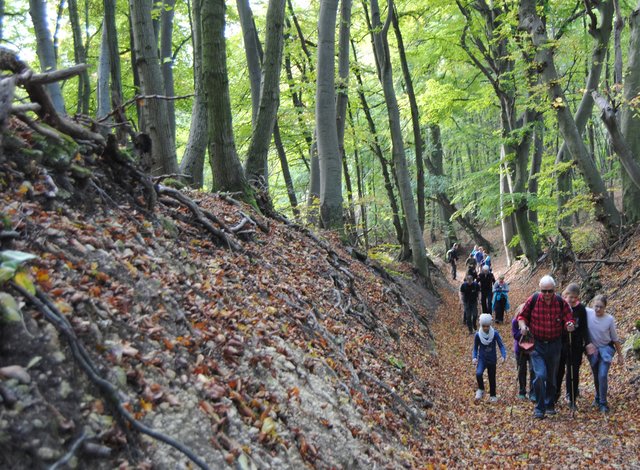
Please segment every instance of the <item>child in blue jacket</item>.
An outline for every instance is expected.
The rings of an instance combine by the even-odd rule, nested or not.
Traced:
[[[484,386],[483,375],[485,370],[487,370],[490,390],[490,397],[489,401],[493,403],[497,402],[496,389],[497,346],[500,350],[503,364],[506,360],[506,350],[502,340],[498,331],[491,326],[492,318],[491,314],[481,314],[479,320],[480,327],[474,337],[473,354],[472,352],[473,362],[476,367],[476,376],[478,387],[475,397],[476,400],[480,400],[484,395]]]

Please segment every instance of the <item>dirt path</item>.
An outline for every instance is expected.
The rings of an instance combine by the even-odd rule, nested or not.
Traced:
[[[433,458],[428,464],[443,464],[449,467],[498,467],[502,468],[538,466],[564,468],[583,468],[596,465],[601,468],[640,468],[640,416],[635,403],[625,403],[622,379],[622,368],[616,365],[611,368],[609,389],[611,413],[605,416],[590,406],[593,399],[593,382],[588,364],[584,362],[581,369],[581,396],[577,399],[578,411],[573,417],[563,399],[558,405],[558,414],[540,421],[533,419],[533,403],[517,399],[517,371],[509,322],[496,326],[507,347],[508,359],[504,365],[498,365],[497,378],[498,403],[490,404],[487,397],[477,403],[473,400],[476,388],[475,369],[470,361],[473,339],[462,324],[462,315],[457,296],[458,281],[451,281],[450,287],[442,293],[442,303],[432,327],[437,346],[437,355],[430,364],[434,378],[431,384],[436,393],[435,406],[430,415],[433,425]],[[511,300],[512,307],[525,300],[525,291],[514,291]]]

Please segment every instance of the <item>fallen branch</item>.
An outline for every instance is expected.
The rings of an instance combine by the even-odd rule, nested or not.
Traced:
[[[15,104],[11,106],[10,112],[13,114],[20,114],[31,111],[36,112],[40,111],[41,107],[38,103],[26,103],[24,104]]]
[[[580,264],[601,263],[601,264],[610,265],[616,265],[627,264],[629,260],[621,260],[617,261],[613,260],[602,259],[580,260],[577,259],[573,262]]]
[[[195,202],[176,189],[171,188],[161,185],[157,185],[158,194],[165,195],[177,200],[189,209],[196,218],[196,220],[212,234],[227,245],[230,248],[235,251],[240,251],[242,248],[237,242],[232,239],[223,231],[213,226],[208,219],[210,219],[197,205]]]
[[[19,293],[44,315],[45,319],[53,325],[64,337],[70,347],[73,357],[92,383],[96,386],[107,402],[123,421],[127,423],[135,430],[173,447],[182,453],[202,469],[209,469],[208,465],[183,444],[163,434],[148,427],[134,418],[125,407],[119,397],[119,391],[113,384],[101,377],[86,350],[79,340],[67,319],[45,295],[39,291],[34,295],[12,281],[10,286]]]
[[[68,79],[80,74],[89,68],[88,64],[79,64],[68,68],[42,73],[34,73],[25,80],[24,79],[18,81],[19,86],[23,84],[22,81],[28,81],[29,84],[34,84],[42,85]]]
[[[99,123],[103,122],[107,120],[111,117],[127,109],[126,108],[139,101],[147,99],[156,99],[172,101],[173,100],[185,99],[190,98],[195,96],[195,94],[189,94],[185,95],[176,96],[154,95],[137,95],[127,101],[114,109],[113,111],[97,120]]]

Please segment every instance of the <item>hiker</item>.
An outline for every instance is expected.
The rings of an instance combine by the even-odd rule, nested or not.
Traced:
[[[522,336],[518,324],[518,317],[524,306],[524,304],[520,304],[516,309],[516,310],[511,323],[512,333],[514,340],[514,353],[516,358],[518,374],[517,375],[519,389],[518,398],[523,400],[527,398],[527,392],[526,388],[527,382],[527,369],[529,372],[529,391],[528,396],[531,401],[537,401],[533,389],[533,369],[530,354],[521,349],[519,343]]]
[[[498,275],[498,281],[494,283],[493,287],[492,310],[495,315],[496,323],[501,324],[504,320],[504,313],[510,309],[509,298],[508,299],[509,285],[505,281],[505,275]]]
[[[451,268],[452,279],[456,281],[457,272],[457,268],[458,254],[457,249],[458,251],[458,243],[454,243],[451,249],[447,251],[445,257],[446,261],[450,264]]]
[[[460,287],[459,294],[460,303],[463,308],[463,320],[469,331],[469,335],[473,334],[476,328],[476,324],[478,313],[478,295],[480,291],[480,286],[469,273]]]
[[[489,268],[489,271],[492,271],[491,262],[491,257],[489,253],[489,251],[488,250],[485,254],[483,262],[483,267],[486,266]]]
[[[479,321],[480,327],[475,335],[472,356],[472,361],[476,368],[476,376],[478,387],[475,396],[475,400],[480,400],[484,395],[484,386],[483,375],[485,370],[487,370],[489,385],[490,402],[494,403],[498,400],[496,394],[496,375],[497,355],[496,346],[498,346],[502,357],[501,363],[504,363],[506,359],[506,350],[498,331],[491,326],[492,318],[491,314],[481,314]]]
[[[465,262],[465,265],[467,269],[465,276],[470,275],[475,279],[473,280],[477,279],[477,269],[476,271],[477,263],[475,257],[472,255],[470,255]]]
[[[606,314],[607,296],[597,295],[592,302],[592,309],[587,308],[587,319],[590,342],[586,348],[594,379],[595,391],[594,406],[598,406],[601,412],[608,413],[609,409],[607,400],[608,384],[608,373],[614,355],[617,351],[619,366],[624,364],[620,341],[617,334],[615,319],[610,314]]]
[[[492,293],[493,286],[496,281],[494,274],[490,272],[489,267],[485,265],[482,268],[481,272],[478,277],[478,282],[480,286],[481,294],[481,299],[482,313],[487,313],[491,314],[492,310],[492,303],[493,291]]]
[[[565,383],[566,391],[566,398],[569,403],[569,408],[575,411],[576,407],[575,401],[579,394],[579,370],[582,363],[582,358],[585,348],[589,341],[589,337],[587,329],[586,307],[580,302],[580,289],[579,285],[575,283],[571,283],[564,290],[562,295],[572,309],[575,330],[571,333],[563,331],[562,338],[562,349],[559,366],[557,379],[556,404],[561,394],[561,384],[566,371]]]
[[[481,268],[483,264],[485,256],[483,247],[479,247],[476,252],[475,251],[474,258],[475,258],[478,271],[480,271]]]
[[[540,291],[534,294],[528,298],[518,318],[519,327],[522,335],[530,331],[533,336],[535,343],[531,358],[535,376],[533,383],[535,395],[537,399],[534,412],[534,418],[542,419],[547,415],[556,415],[554,402],[557,385],[556,381],[562,343],[561,338],[564,327],[571,333],[574,329],[573,318],[570,306],[563,298],[555,293],[556,285],[555,281],[550,275],[544,275],[539,282]]]

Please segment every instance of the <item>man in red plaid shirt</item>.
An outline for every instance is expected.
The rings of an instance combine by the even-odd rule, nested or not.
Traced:
[[[561,338],[564,327],[569,332],[574,331],[574,326],[571,307],[561,296],[555,294],[556,286],[555,280],[551,276],[545,275],[539,281],[540,291],[528,298],[518,318],[519,327],[523,335],[529,332],[533,335],[535,342],[534,350],[531,354],[531,360],[535,376],[533,386],[537,400],[533,417],[539,419],[545,418],[545,414],[552,415],[556,414],[554,400],[557,386],[556,380],[561,351]]]

